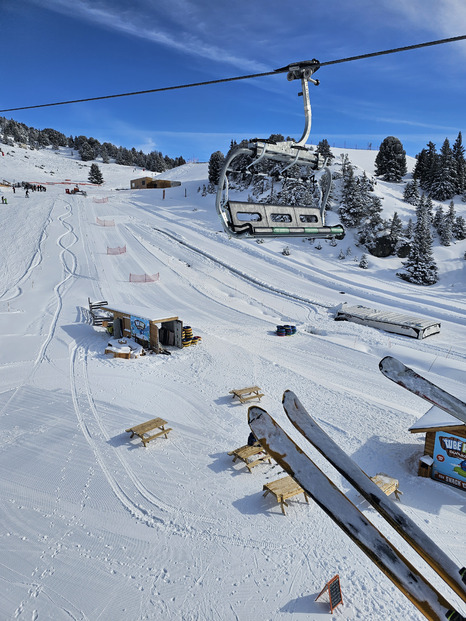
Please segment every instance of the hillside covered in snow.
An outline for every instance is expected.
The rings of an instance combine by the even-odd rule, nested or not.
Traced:
[[[431,406],[388,380],[378,371],[379,360],[392,355],[465,401],[466,240],[443,246],[435,236],[433,249],[440,279],[430,287],[414,285],[397,277],[403,258],[368,256],[367,270],[358,265],[364,251],[351,230],[336,245],[297,239],[246,240],[229,238],[220,226],[213,195],[202,191],[208,184],[208,164],[189,163],[158,175],[182,183],[170,189],[130,190],[130,181],[150,174],[141,169],[97,161],[105,181],[100,187],[88,183],[91,162],[81,162],[68,148],[32,150],[0,144],[0,181],[45,185],[45,193],[1,186],[0,226],[0,324],[2,332],[0,363],[1,566],[0,617],[6,619],[76,619],[271,620],[328,619],[328,603],[315,597],[336,573],[340,576],[344,604],[334,611],[334,618],[372,620],[425,618],[314,503],[296,495],[283,515],[272,494],[263,497],[263,486],[285,475],[277,463],[262,463],[251,471],[227,454],[248,441],[247,406],[232,399],[231,389],[257,385],[264,395],[260,403],[365,514],[463,615],[465,605],[354,490],[293,428],[282,410],[282,393],[290,388],[329,435],[370,476],[383,472],[399,480],[402,510],[460,567],[465,566],[464,491],[416,475],[425,437],[408,430]],[[89,322],[88,301],[107,300],[111,308],[147,309],[148,317],[178,317],[202,339],[188,348],[167,347],[170,355],[149,354],[127,360],[105,354],[110,334]],[[440,320],[440,333],[418,341],[349,322],[334,322],[335,312],[343,302]],[[374,191],[380,198],[386,220],[396,211],[405,225],[415,214],[414,207],[402,200],[404,185],[378,180]],[[144,446],[125,429],[158,416],[166,420],[172,431]],[[376,151],[345,151],[358,172],[373,176]],[[156,282],[130,282],[129,274],[159,274]],[[280,339],[275,328],[284,324],[296,326],[296,334]],[[466,204],[456,197],[455,212],[466,217]],[[107,254],[107,248],[126,248],[122,255]],[[334,174],[341,165],[340,152],[335,152]],[[76,185],[87,194],[66,194]],[[408,181],[415,160],[408,158]]]

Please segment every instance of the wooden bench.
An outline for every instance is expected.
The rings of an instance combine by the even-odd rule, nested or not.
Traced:
[[[260,400],[265,395],[261,393],[261,389],[257,386],[251,386],[253,387],[248,387],[240,389],[234,389],[228,392],[232,394],[234,399],[235,397],[239,399],[242,404],[250,400],[255,399]]]
[[[233,463],[238,459],[244,462],[251,473],[252,468],[265,461],[271,462],[271,458],[261,446],[258,442],[252,446],[246,445],[232,451],[227,454],[233,456]],[[254,457],[253,461],[249,460]]]
[[[167,438],[169,432],[173,429],[164,427],[168,423],[161,418],[154,418],[144,423],[136,425],[124,431],[131,433],[130,439],[136,435],[140,438],[145,448],[147,443],[154,439],[163,435]],[[158,428],[159,431],[147,437],[145,435]]]
[[[263,486],[263,490],[265,490],[264,497],[269,493],[274,494],[281,507],[283,513],[285,516],[285,506],[288,506],[285,500],[302,493],[307,503],[308,503],[308,496],[304,490],[300,486],[290,475],[266,484]]]
[[[399,489],[399,484],[398,480],[387,475],[383,473],[379,473],[369,478],[389,497],[393,492],[397,500],[400,500],[400,496],[402,493]]]

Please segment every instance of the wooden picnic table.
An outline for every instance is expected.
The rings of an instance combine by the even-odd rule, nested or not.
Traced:
[[[261,389],[257,386],[253,386],[240,389],[234,389],[228,392],[232,394],[234,399],[235,397],[239,399],[241,403],[247,402],[252,399],[257,399],[259,400],[265,395],[261,393]]]
[[[168,422],[161,418],[155,418],[143,423],[139,424],[125,430],[131,433],[130,439],[136,435],[140,438],[145,448],[147,443],[156,438],[163,435],[167,438],[168,434],[172,429],[164,427]],[[148,436],[144,434],[148,434],[157,429],[160,431]]]
[[[283,513],[285,516],[285,506],[288,506],[287,499],[302,493],[307,503],[308,503],[308,496],[298,483],[290,476],[286,476],[282,478],[263,485],[263,490],[265,490],[264,497],[269,493],[274,494],[281,507]]]
[[[399,484],[398,480],[387,475],[383,473],[379,473],[369,478],[388,496],[394,493],[397,500],[400,500],[400,496],[402,493],[399,489]]]
[[[244,462],[250,473],[253,467],[265,461],[271,462],[271,458],[258,442],[252,446],[246,445],[229,452],[228,455],[233,455],[233,463],[238,459]],[[254,457],[253,461],[249,460]]]

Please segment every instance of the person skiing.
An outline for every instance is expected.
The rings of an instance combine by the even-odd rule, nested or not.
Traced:
[[[28,198],[29,196],[29,189],[26,189],[25,197]]]

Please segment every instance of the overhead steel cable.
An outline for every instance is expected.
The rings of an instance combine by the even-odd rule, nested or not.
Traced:
[[[288,72],[289,68],[296,65],[311,63],[320,67],[326,66],[391,54],[437,45],[466,40],[466,35],[459,36],[416,44],[377,52],[370,53],[323,62],[315,61],[303,61],[291,64],[278,69],[266,72],[200,82],[191,83],[138,91],[86,98],[57,102],[4,109],[0,110],[0,113],[64,105],[131,96],[169,91],[217,84],[262,77]]]

